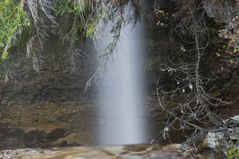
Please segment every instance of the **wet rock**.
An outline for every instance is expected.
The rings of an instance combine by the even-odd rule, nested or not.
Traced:
[[[203,7],[205,10],[208,17],[212,18],[218,23],[225,23],[229,24],[231,22],[230,17],[232,15],[237,15],[238,13],[239,6],[238,6],[236,1],[203,1]]]
[[[212,3],[209,1],[203,1],[203,3],[204,9],[205,9],[208,16],[215,19],[216,21],[222,23],[220,22],[225,22],[227,17],[224,6],[223,2],[219,1]]]
[[[203,143],[204,146],[202,147],[206,148],[210,148],[214,149],[219,148],[226,149],[229,147],[234,146],[238,146],[239,142],[239,115],[235,116],[234,116],[224,121],[226,123],[227,127],[223,127],[213,130],[209,131]]]
[[[70,134],[53,142],[52,145],[53,146],[77,146],[81,145],[82,142],[81,137],[79,134],[73,133],[74,134]]]
[[[230,139],[234,141],[234,142],[238,142],[239,140],[239,127],[237,128],[231,129],[229,133]]]
[[[182,159],[185,157],[180,156],[176,151],[172,152],[163,151],[159,149],[157,149],[151,148],[155,146],[145,145],[136,145],[132,146],[122,146],[100,147],[73,147],[67,148],[45,149],[21,149],[12,151],[8,150],[4,151],[3,152],[0,156],[6,156],[9,158],[14,159],[18,158],[29,159],[40,159],[44,158],[53,159],[57,158],[66,159],[73,159],[77,158],[82,159],[133,159],[146,159],[144,158],[151,159]],[[187,157],[187,159],[188,159],[192,157]],[[132,147],[134,147],[133,149],[132,151]]]
[[[206,139],[205,139],[203,144],[204,146],[204,148],[211,148],[213,149],[217,147],[218,145],[219,147],[220,141],[223,137],[224,135],[224,133],[222,132],[209,132],[206,137]]]
[[[165,146],[160,150],[167,152],[175,152],[179,150],[181,146],[181,144],[172,144]]]
[[[67,133],[68,132],[67,129],[62,128],[58,128],[54,130],[52,130],[48,135],[47,133],[47,137],[50,141],[54,141],[58,139],[60,135],[61,136],[65,136]]]
[[[99,126],[96,121],[100,120],[95,113],[95,108],[93,104],[72,102],[56,103],[46,102],[33,105],[22,104],[7,106],[0,106],[0,148],[6,149],[9,148],[15,148],[38,147],[48,147],[52,146],[56,147],[61,146],[71,146],[88,145],[92,143],[94,137],[95,129]]]
[[[239,127],[239,115],[235,116],[234,116],[230,118],[227,120],[228,124],[228,126],[233,127]]]

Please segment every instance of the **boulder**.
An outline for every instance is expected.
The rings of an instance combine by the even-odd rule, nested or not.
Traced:
[[[220,148],[226,149],[230,147],[235,146],[237,147],[239,143],[239,115],[238,115],[231,117],[223,122],[225,122],[227,126],[212,130],[210,130],[207,134],[205,139],[203,143],[204,146],[202,147],[207,148],[215,149]]]

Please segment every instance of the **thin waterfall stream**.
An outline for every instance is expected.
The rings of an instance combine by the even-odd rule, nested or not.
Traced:
[[[128,144],[147,143],[146,138],[147,134],[144,122],[142,118],[144,113],[143,109],[144,105],[143,82],[143,73],[144,75],[143,67],[144,45],[142,42],[143,34],[143,25],[139,22],[135,23],[131,22],[123,25],[121,29],[121,33],[119,37],[119,41],[113,53],[111,61],[106,64],[101,81],[101,85],[99,89],[99,112],[102,119],[102,125],[99,129],[99,144],[104,145],[113,145]],[[105,46],[105,44],[109,43],[113,35],[104,36],[104,40],[101,44],[101,46]]]
[[[239,0],[230,0],[226,1],[218,0],[0,0],[0,159],[47,159],[117,159],[122,158],[126,159],[205,158],[239,158],[239,22]]]

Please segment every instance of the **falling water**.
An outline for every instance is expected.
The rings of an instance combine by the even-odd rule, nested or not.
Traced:
[[[143,25],[138,22],[135,24],[132,22],[123,26],[116,49],[113,53],[112,61],[107,63],[105,70],[103,73],[103,77],[101,80],[101,85],[99,93],[99,98],[100,102],[99,111],[102,122],[101,126],[99,129],[99,143],[105,145],[135,144],[140,143],[146,143],[146,129],[144,125],[142,117],[144,113],[143,111],[144,101],[142,77],[143,75],[143,61],[142,63],[144,48],[142,41],[143,33]],[[112,36],[105,34],[104,38],[104,42],[102,42],[102,46],[106,46],[104,44],[110,42]]]

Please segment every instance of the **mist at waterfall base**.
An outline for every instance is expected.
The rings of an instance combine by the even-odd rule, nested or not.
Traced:
[[[142,42],[143,34],[143,25],[139,23],[135,24],[125,24],[122,29],[118,44],[113,53],[110,62],[107,63],[102,73],[102,77],[100,81],[99,96],[99,104],[98,109],[101,119],[101,125],[98,131],[98,144],[103,145],[118,145],[148,143],[147,134],[147,130],[145,120],[143,119],[144,113],[144,105],[143,74],[144,76],[143,66],[144,46]],[[101,43],[101,47],[106,46],[112,39],[112,35],[105,33],[104,39]]]

